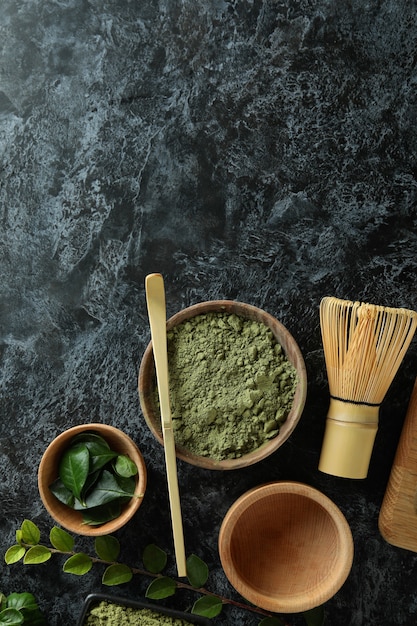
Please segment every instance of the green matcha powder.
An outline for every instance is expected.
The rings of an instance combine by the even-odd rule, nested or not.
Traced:
[[[269,328],[260,322],[245,319],[235,314],[212,312],[195,316],[170,330],[167,336],[171,408],[176,443],[193,453],[218,460],[235,459],[258,448],[264,443],[278,434],[281,425],[286,419],[291,409],[297,382],[296,370],[289,361]]]
[[[103,601],[91,609],[84,624],[87,626],[159,626],[163,625],[168,626],[191,626],[190,622],[164,615],[149,609],[136,609],[129,607],[125,607],[109,602]]]

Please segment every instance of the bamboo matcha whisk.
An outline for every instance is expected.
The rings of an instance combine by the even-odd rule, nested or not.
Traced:
[[[320,460],[319,469],[326,473],[349,478],[366,478],[378,425],[379,408],[410,344],[417,326],[417,313],[403,308],[393,308],[343,300],[333,297],[324,297],[320,304],[320,320],[325,360],[327,371],[330,395],[330,402]]]

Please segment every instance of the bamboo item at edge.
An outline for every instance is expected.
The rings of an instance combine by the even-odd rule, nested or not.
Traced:
[[[320,304],[320,322],[330,395],[330,402],[319,466],[320,471],[338,476],[352,478],[366,478],[379,422],[379,408],[411,342],[417,326],[417,313],[409,309],[388,307],[344,300],[333,297],[324,297]]]
[[[389,479],[381,506],[378,523],[380,533],[387,542],[395,546],[417,552],[417,378],[416,378],[409,402],[407,411],[397,448]]]

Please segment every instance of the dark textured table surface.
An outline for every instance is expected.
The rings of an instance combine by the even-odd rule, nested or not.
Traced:
[[[1,511],[0,530],[2,553],[14,540],[15,530],[26,517],[36,522],[46,537],[52,522],[38,497],[36,471],[44,448],[57,434],[76,423],[99,421],[117,426],[132,436],[144,455],[149,475],[146,497],[134,520],[118,534],[125,558],[139,561],[143,547],[153,541],[168,551],[174,571],[163,450],[146,428],[136,392],[140,360],[150,338],[143,283],[147,272],[161,272],[166,280],[168,315],[204,299],[234,299],[256,305],[275,315],[292,332],[305,358],[309,382],[305,411],[293,435],[276,454],[249,469],[223,473],[200,470],[178,462],[187,550],[197,554],[209,564],[211,590],[236,598],[221,568],[217,548],[218,529],[228,508],[245,490],[269,480],[296,479],[319,488],[341,508],[351,527],[355,544],[354,566],[345,585],[326,605],[328,625],[411,625],[417,623],[416,554],[387,544],[378,532],[378,516],[417,370],[415,338],[384,401],[368,479],[356,481],[336,478],[317,471],[329,397],[318,315],[319,302],[324,295],[416,309],[417,225],[417,8],[414,0],[352,0],[348,2],[277,0],[2,0],[0,7],[1,416],[0,423]],[[62,573],[59,558],[41,567],[0,565],[0,588],[4,593],[26,590],[34,592],[51,625],[75,624],[86,594],[102,590],[100,566],[81,579]],[[259,620],[252,613],[226,608],[214,624],[256,625]],[[143,596],[148,581],[136,579],[118,591],[131,598]],[[180,594],[170,604],[187,609],[191,598]],[[79,544],[89,551],[91,543],[80,538]]]

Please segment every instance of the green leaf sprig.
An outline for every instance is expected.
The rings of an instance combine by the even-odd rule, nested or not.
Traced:
[[[51,491],[58,500],[71,508],[81,512],[84,524],[97,526],[116,518],[120,515],[123,505],[133,497],[136,485],[137,465],[126,455],[120,454],[112,450],[106,440],[95,432],[87,432],[75,436],[61,458],[59,465],[59,476],[49,487]]]
[[[0,592],[0,625],[16,626],[23,624],[34,626],[46,626],[46,622],[33,595],[27,592],[21,593],[13,593],[7,596]]]
[[[30,520],[24,520],[21,526],[16,532],[16,544],[8,548],[4,556],[6,564],[11,565],[23,560],[24,565],[34,565],[45,562],[54,554],[67,556],[63,566],[63,571],[70,574],[81,576],[89,572],[96,562],[106,566],[102,578],[102,585],[115,586],[129,582],[135,574],[143,575],[154,579],[147,588],[146,597],[153,600],[160,600],[174,595],[178,589],[185,589],[197,592],[201,595],[192,606],[191,613],[211,618],[218,616],[226,604],[263,616],[258,626],[289,626],[282,616],[272,615],[258,607],[223,597],[204,588],[209,576],[208,566],[194,553],[187,558],[187,576],[188,582],[178,581],[162,573],[167,564],[167,553],[154,544],[146,545],[142,555],[143,568],[137,568],[118,562],[120,551],[119,541],[113,535],[99,536],[94,539],[95,557],[74,550],[74,538],[66,531],[54,525],[49,534],[50,546],[40,544],[40,529]],[[307,626],[324,626],[324,607],[320,607],[303,613]]]

